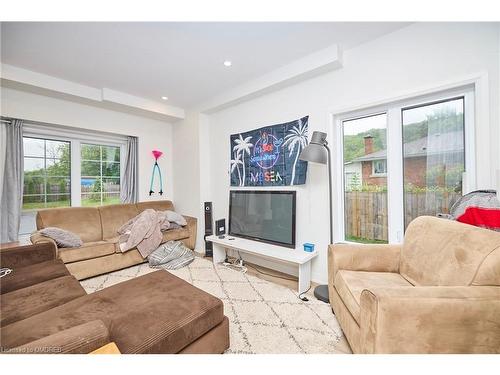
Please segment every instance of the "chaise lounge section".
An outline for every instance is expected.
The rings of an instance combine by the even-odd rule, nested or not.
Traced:
[[[139,264],[146,261],[136,248],[123,253],[119,250],[117,230],[128,221],[146,209],[165,210],[175,210],[172,202],[167,200],[142,202],[135,204],[123,204],[94,207],[73,207],[53,209],[47,209],[38,211],[36,218],[37,231],[31,235],[31,242],[34,244],[50,242],[57,248],[57,257],[62,260],[71,274],[80,280]],[[166,242],[170,240],[179,240],[191,249],[195,248],[197,228],[197,219],[189,216],[184,216],[187,222],[185,227],[164,231],[162,242]],[[70,231],[78,235],[83,240],[83,246],[76,248],[58,248],[53,240],[40,234],[40,230],[49,227],[56,227]]]
[[[159,270],[87,295],[76,279],[67,272],[63,263],[55,258],[56,254],[55,248],[50,242],[11,249],[1,249],[0,266],[10,268],[14,271],[1,279],[2,292],[0,342],[1,352],[24,353],[88,353],[110,342],[114,342],[122,353],[223,353],[229,346],[229,321],[224,315],[222,301],[164,270]],[[28,268],[36,271],[36,276],[29,281]]]

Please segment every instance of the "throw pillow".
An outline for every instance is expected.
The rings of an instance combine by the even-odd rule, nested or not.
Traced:
[[[83,243],[79,236],[72,232],[55,227],[47,227],[40,231],[41,234],[54,240],[58,246],[63,248],[74,247],[79,247],[83,245]]]
[[[171,224],[170,222],[170,225],[168,229],[169,230],[179,229],[183,227],[182,226],[176,223],[172,222]]]
[[[181,215],[175,212],[170,210],[165,210],[166,218],[169,222],[171,222],[175,223],[181,226],[186,226],[187,224],[187,222],[185,218]]]

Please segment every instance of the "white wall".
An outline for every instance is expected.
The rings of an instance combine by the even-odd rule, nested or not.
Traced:
[[[1,114],[5,116],[86,129],[102,131],[125,135],[135,136],[139,137],[139,200],[174,199],[173,184],[172,124],[116,111],[109,110],[74,102],[2,87],[1,92]],[[157,194],[149,198],[149,187],[154,159],[151,155],[152,149],[158,149],[164,152],[164,156],[160,159],[159,163],[163,177],[164,193],[162,197]]]
[[[199,121],[200,115],[194,112],[187,112],[184,120],[177,122],[173,127],[173,150],[175,157],[175,161],[173,167],[174,175],[179,177],[179,179],[174,179],[174,190],[176,194],[175,208],[177,212],[187,215],[193,216],[198,218],[198,229],[196,245],[196,250],[202,253],[203,225],[202,214],[201,210],[202,200],[200,196],[200,183],[201,179],[200,174]]]
[[[335,109],[362,106],[442,83],[448,81],[461,80],[464,76],[480,73],[486,77],[487,91],[487,102],[477,109],[482,111],[480,121],[476,121],[476,151],[478,188],[494,187],[495,170],[500,168],[498,142],[499,130],[499,37],[497,24],[452,24],[431,23],[427,24],[415,24],[353,49],[344,52],[344,68],[218,112],[209,116],[209,132],[200,127],[208,139],[199,140],[210,153],[210,158],[204,158],[199,153],[201,174],[210,181],[201,186],[201,196],[213,201],[215,218],[227,217],[229,184],[229,138],[230,134],[290,120],[309,115],[310,134],[315,130],[331,132],[331,114]],[[304,242],[314,242],[320,253],[313,263],[313,281],[327,282],[328,211],[326,171],[322,165],[309,165],[307,185],[294,187],[297,192],[297,242],[298,248]],[[191,181],[192,172],[185,176],[176,174],[176,184],[181,186]],[[177,196],[177,204],[181,204],[181,198]],[[182,164],[175,167],[183,170]]]

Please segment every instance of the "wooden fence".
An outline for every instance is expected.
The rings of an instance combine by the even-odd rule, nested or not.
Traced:
[[[345,198],[345,208],[346,220],[345,225],[346,237],[356,238],[370,242],[388,241],[388,227],[387,192],[347,192]],[[430,191],[419,193],[405,193],[404,197],[405,201],[404,211],[405,223],[407,224],[417,217],[424,215],[429,215],[434,216],[438,213],[449,213],[449,209],[462,195],[458,193],[442,192],[435,192]]]

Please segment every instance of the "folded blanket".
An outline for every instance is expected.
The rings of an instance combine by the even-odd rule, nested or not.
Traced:
[[[151,268],[177,269],[185,266],[191,263],[194,259],[194,252],[179,241],[168,241],[160,246],[148,256],[148,261]]]

